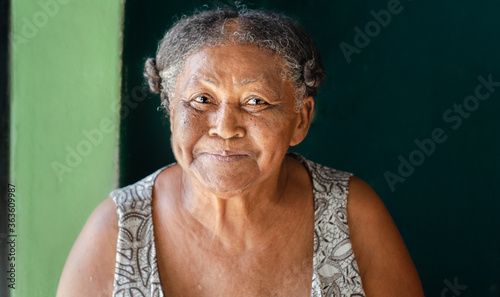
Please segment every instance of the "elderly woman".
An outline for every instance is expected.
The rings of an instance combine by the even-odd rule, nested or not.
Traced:
[[[177,163],[162,168],[135,184],[116,190],[92,214],[70,253],[60,281],[58,296],[360,296],[423,296],[419,278],[396,226],[376,193],[364,182],[348,173],[328,168],[286,151],[301,142],[309,131],[314,105],[314,97],[325,76],[318,50],[308,34],[284,16],[264,11],[219,9],[199,13],[180,20],[167,32],[159,46],[156,59],[147,59],[145,73],[152,91],[161,94],[162,104],[170,116],[171,144]]]

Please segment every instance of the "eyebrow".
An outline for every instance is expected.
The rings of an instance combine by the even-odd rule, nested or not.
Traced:
[[[253,83],[257,82],[256,81],[256,79],[252,79],[246,78],[244,79],[238,83],[236,84],[241,85],[245,85]]]
[[[278,96],[278,95],[275,91],[270,88],[266,88],[271,85],[269,81],[264,77],[260,77],[263,79],[261,80],[260,80],[252,78],[245,78],[239,82],[234,82],[235,85],[239,85],[239,86],[252,84],[255,83],[261,83],[261,85],[264,85],[266,90],[271,93],[271,94],[274,99],[274,100],[281,101],[281,96]],[[188,84],[188,87],[192,87],[195,85],[200,81],[208,83],[217,86],[215,87],[220,87],[220,83],[217,79],[213,79],[202,75],[194,75],[190,80]]]
[[[189,85],[191,85],[199,81],[202,81],[207,83],[212,84],[216,86],[220,86],[220,82],[216,80],[211,79],[204,76],[198,75],[194,75],[190,81]]]
[[[220,82],[204,76],[199,75],[195,75],[192,79],[193,82],[202,81],[218,86],[220,85]],[[255,79],[246,78],[237,83],[236,81],[236,85],[245,85],[257,82],[257,80]]]

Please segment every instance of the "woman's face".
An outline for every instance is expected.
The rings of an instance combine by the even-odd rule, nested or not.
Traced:
[[[303,111],[297,114],[294,110],[295,89],[291,81],[284,80],[284,64],[281,56],[260,49],[256,46],[225,45],[218,47],[209,47],[196,52],[188,58],[176,85],[175,95],[170,104],[171,113],[172,147],[175,157],[183,169],[209,191],[221,194],[237,194],[249,187],[258,185],[279,173],[279,169],[289,146],[298,144],[306,136],[313,104],[312,98],[305,99]]]

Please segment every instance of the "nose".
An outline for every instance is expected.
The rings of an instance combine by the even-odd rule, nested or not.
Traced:
[[[246,134],[244,127],[240,125],[241,120],[240,115],[239,107],[233,107],[226,105],[224,105],[219,107],[213,118],[212,124],[209,130],[209,136],[217,136],[226,139],[242,137]]]

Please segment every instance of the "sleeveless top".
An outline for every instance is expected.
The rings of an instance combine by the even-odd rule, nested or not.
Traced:
[[[313,272],[311,291],[311,297],[358,297],[365,296],[359,272],[350,241],[346,210],[349,178],[352,174],[323,166],[307,160],[297,154],[290,154],[301,162],[306,168],[310,176],[313,185],[315,221],[314,237]],[[113,297],[164,297],[159,275],[153,230],[152,217],[152,193],[155,180],[158,175],[174,163],[160,169],[134,184],[113,191],[110,195],[115,203],[119,219],[119,226],[114,283]]]

